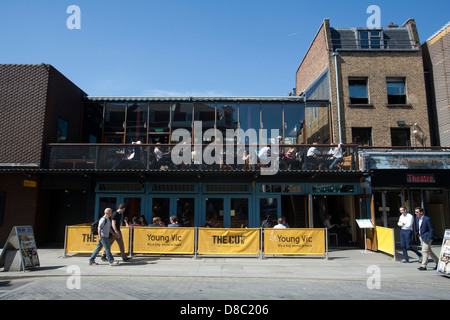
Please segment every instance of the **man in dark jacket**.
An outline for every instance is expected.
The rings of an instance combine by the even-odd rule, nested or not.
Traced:
[[[427,264],[429,255],[434,261],[436,263],[435,270],[437,269],[438,261],[439,261],[437,257],[434,253],[431,248],[431,244],[434,237],[434,226],[431,218],[425,215],[423,208],[417,207],[415,208],[416,220],[416,224],[422,248],[422,254],[423,256],[421,266],[417,269],[422,270],[427,270]]]

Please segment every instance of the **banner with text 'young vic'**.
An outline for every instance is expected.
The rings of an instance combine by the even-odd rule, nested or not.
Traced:
[[[264,229],[264,254],[303,255],[325,255],[325,229],[292,229]]]
[[[133,227],[133,253],[147,253],[170,254],[194,254],[195,248],[195,228],[181,228],[177,227],[173,228],[147,227]]]

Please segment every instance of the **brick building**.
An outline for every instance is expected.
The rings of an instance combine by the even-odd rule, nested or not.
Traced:
[[[331,142],[356,143],[368,146],[430,146],[430,139],[423,70],[422,52],[414,20],[410,19],[401,27],[393,26],[376,30],[365,28],[332,28],[328,19],[325,18],[297,71],[296,92],[308,94],[312,87],[321,79],[327,79],[329,86],[329,95],[331,103],[330,114],[330,129],[331,141],[321,140],[320,142],[327,143]],[[421,130],[415,130],[417,125]]]
[[[46,144],[53,142],[79,142],[82,111],[82,98],[86,94],[51,65],[42,64],[36,65],[12,65],[0,65],[0,172],[0,242],[3,243],[14,225],[28,224],[34,226],[37,241],[47,241],[47,231],[51,228],[49,212],[52,205],[49,192],[41,188],[41,178],[38,172],[42,168]]]
[[[427,100],[422,49],[414,19],[410,19],[400,26],[392,24],[384,28],[370,29],[366,27],[340,28],[331,27],[329,19],[325,19],[316,34],[296,73],[296,93],[310,99],[330,99],[328,127],[324,121],[319,129],[307,133],[307,137],[319,143],[332,143],[357,144],[362,165],[372,172],[370,183],[373,196],[372,218],[377,225],[396,228],[399,206],[407,206],[411,212],[415,206],[425,207],[427,214],[432,215],[440,237],[444,229],[450,225],[449,200],[450,179],[448,161],[449,153],[444,150],[429,147],[436,146],[434,135],[430,133],[430,127],[434,129],[433,118],[428,116]],[[442,35],[437,37],[435,48],[445,43]],[[445,109],[440,111],[440,116],[445,118]],[[328,135],[324,133],[324,127],[330,131]],[[437,61],[441,66],[445,66],[444,61]],[[440,57],[436,52],[435,57]]]
[[[424,63],[427,79],[429,102],[429,106],[431,117],[435,122],[435,132],[432,133],[436,140],[436,144],[447,147],[450,146],[450,21],[423,44],[424,59]]]

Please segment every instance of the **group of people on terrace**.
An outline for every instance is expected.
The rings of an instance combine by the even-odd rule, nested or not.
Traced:
[[[237,151],[231,164],[227,162],[228,156],[225,149],[222,149],[222,154],[216,158],[220,160],[212,164],[203,163],[198,161],[196,154],[197,150],[193,147],[191,155],[191,161],[175,165],[171,158],[170,146],[164,146],[157,144],[153,150],[153,158],[150,165],[151,169],[159,169],[163,170],[172,169],[217,169],[252,170],[256,167],[266,166],[271,159],[275,159],[278,170],[333,170],[342,169],[345,154],[342,144],[335,146],[320,146],[316,143],[310,146],[279,145],[276,149],[270,143],[252,154],[253,151],[246,148],[240,152]]]

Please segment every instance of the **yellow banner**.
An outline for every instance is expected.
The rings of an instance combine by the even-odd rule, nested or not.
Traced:
[[[264,229],[264,254],[303,255],[325,255],[325,229],[293,229],[290,228],[286,229]]]
[[[199,228],[198,233],[198,254],[225,254],[259,254],[260,250],[260,229],[233,229],[211,228]]]
[[[182,228],[176,227],[172,228],[150,227],[134,227],[133,232],[133,253],[149,253],[172,254],[195,254],[195,228]]]
[[[377,246],[378,250],[387,253],[394,255],[395,255],[395,250],[394,233],[392,228],[388,228],[376,226]]]
[[[66,251],[68,253],[92,253],[95,249],[97,245],[98,241],[98,236],[91,234],[91,229],[90,225],[79,225],[75,226],[67,226]],[[124,244],[125,254],[129,252],[129,227],[121,227],[121,230]],[[114,253],[120,253],[120,251],[117,243],[115,241],[110,250]]]

